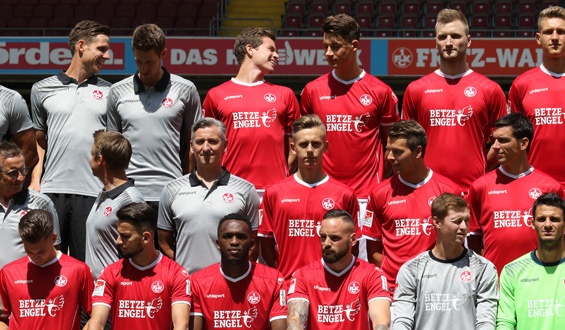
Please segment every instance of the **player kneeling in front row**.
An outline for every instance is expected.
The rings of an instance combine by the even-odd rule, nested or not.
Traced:
[[[496,268],[491,262],[463,246],[469,228],[470,208],[462,197],[445,192],[433,201],[431,214],[438,238],[433,249],[422,253],[415,258],[407,262],[400,268],[397,278],[397,285],[394,296],[395,319],[391,329],[396,330],[411,329],[434,330],[451,329],[457,323],[459,329],[495,329],[496,309],[499,295],[498,290],[498,280]]]
[[[53,216],[50,212],[43,210],[32,210],[23,216],[18,225],[18,230],[24,246],[27,256],[6,265],[0,272],[0,294],[7,314],[0,319],[0,329],[7,329],[7,323],[6,316],[10,317],[9,321],[10,329],[53,329],[78,330],[80,325],[80,310],[81,306],[90,314],[91,296],[94,281],[89,268],[86,264],[66,255],[55,249],[54,244],[57,238],[53,225]]]
[[[132,203],[119,210],[117,214],[118,220],[118,237],[116,242],[124,259],[118,261],[105,268],[98,278],[92,297],[93,304],[91,319],[86,327],[90,330],[102,330],[111,310],[112,329],[171,329],[174,324],[174,330],[187,328],[188,324],[190,305],[190,285],[188,272],[174,261],[164,256],[154,248],[154,238],[157,228],[157,212],[150,206],[144,203]]]
[[[373,265],[354,257],[351,252],[351,247],[357,243],[357,237],[355,233],[355,221],[346,211],[338,209],[332,209],[325,214],[320,228],[320,237],[322,248],[322,260],[314,262],[297,270],[291,280],[288,295],[288,329],[356,329],[365,329],[384,330],[388,329],[390,322],[390,305],[391,301],[388,293],[386,279],[382,271]]]
[[[191,315],[191,329],[235,328],[244,329],[268,329],[277,330],[286,329],[286,296],[283,287],[284,279],[280,272],[272,268],[249,261],[249,252],[255,243],[252,237],[252,226],[249,220],[243,215],[234,213],[226,215],[219,221],[216,244],[221,256],[221,262],[210,266],[193,274],[191,281],[193,304],[193,311]]]

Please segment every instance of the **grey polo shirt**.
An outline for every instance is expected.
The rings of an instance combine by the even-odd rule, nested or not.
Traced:
[[[46,195],[24,187],[9,203],[7,210],[0,203],[0,217],[2,217],[2,221],[0,224],[0,268],[13,261],[26,256],[22,241],[19,235],[18,227],[21,217],[31,210],[37,209],[49,211],[53,216],[54,224],[54,230],[57,235],[56,245],[61,243],[58,217],[53,203]]]
[[[17,92],[0,85],[0,140],[3,140],[7,133],[14,134],[32,128],[32,124],[29,112],[25,101],[21,95]]]
[[[220,254],[216,247],[217,231],[219,220],[226,215],[232,213],[238,213],[250,218],[254,232],[258,229],[258,215],[259,199],[253,184],[229,173],[224,169],[223,173],[210,189],[196,176],[195,172],[173,181],[164,187],[159,206],[158,229],[176,232],[176,245],[175,260],[191,274],[220,261]]]
[[[117,211],[128,204],[136,202],[144,202],[143,198],[140,192],[134,187],[133,180],[129,181],[107,192],[105,191],[100,192],[90,212],[86,222],[86,263],[90,268],[95,279],[97,278],[102,270],[109,265],[119,260],[121,256],[116,246],[116,239],[118,235],[117,228]]]
[[[191,125],[203,116],[199,96],[193,83],[176,75],[171,75],[165,70],[162,78],[155,87],[145,88],[136,74],[117,83],[112,87],[108,101],[108,129],[123,133],[132,145],[133,152],[127,173],[128,177],[135,179],[137,187],[147,201],[158,201],[162,190],[165,184],[183,175],[181,164],[181,155],[187,150],[186,133],[190,131]],[[182,143],[185,147],[181,148]]]
[[[41,188],[42,193],[65,193],[96,197],[103,184],[92,174],[90,164],[90,153],[93,142],[93,132],[106,129],[106,100],[111,84],[97,76],[93,76],[80,83],[71,78],[62,71],[57,75],[41,80],[33,85],[31,93],[32,118],[34,128],[45,132],[47,136],[47,144]]]

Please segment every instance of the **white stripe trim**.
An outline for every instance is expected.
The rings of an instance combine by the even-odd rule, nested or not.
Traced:
[[[295,172],[294,176],[293,176],[297,183],[310,188],[313,188],[317,186],[325,183],[329,180],[329,176],[328,175],[324,173],[325,176],[326,177],[318,182],[311,184],[307,183],[302,180],[298,178],[297,174]]]
[[[438,69],[434,72],[438,75],[448,79],[458,79],[463,77],[472,73],[473,71],[474,70],[470,69],[460,74],[452,76],[450,75],[445,74]]]
[[[565,73],[557,73],[550,71],[542,64],[540,66],[540,70],[545,73],[550,75],[556,78],[561,78],[561,77],[565,76]]]
[[[349,265],[344,269],[340,272],[338,273],[329,268],[323,259],[323,257],[321,260],[322,264],[326,271],[337,277],[340,277],[349,271],[352,267],[356,259],[357,258],[353,255],[352,254],[352,259]]]
[[[269,319],[270,322],[272,322],[279,319],[287,319],[287,315],[279,315],[281,316],[277,316]]]
[[[338,77],[335,73],[335,69],[333,70],[332,71],[332,76],[339,82],[346,85],[349,85],[361,80],[364,76],[366,73],[363,69],[361,73],[358,77],[348,81],[346,81]]]
[[[189,304],[187,305],[191,306],[191,303],[187,301],[174,301],[176,302],[172,302],[171,305],[171,306],[175,304]]]
[[[287,305],[288,307],[288,303],[294,300],[303,300],[309,303],[309,300],[306,298],[298,297],[294,297],[296,298],[291,298],[287,300]]]
[[[105,303],[99,302],[97,303],[93,303],[92,306],[97,306],[97,305],[101,306],[105,306],[109,308],[110,309],[111,309],[111,305]]]
[[[144,271],[150,269],[154,267],[161,261],[163,256],[161,252],[158,252],[159,254],[158,258],[155,261],[150,264],[146,266],[142,267],[134,263],[131,258],[129,260],[130,264],[137,269],[141,271]]]
[[[62,254],[62,252],[61,251],[57,251],[57,254],[55,258],[48,262],[42,265],[39,265],[32,261],[30,257],[29,259],[29,255],[28,257],[29,261],[34,265],[43,268],[47,267],[53,264],[59,260]]]
[[[526,171],[517,175],[514,175],[504,170],[504,169],[501,165],[499,168],[502,173],[507,176],[513,179],[518,179],[524,177],[528,175],[534,171],[534,167],[532,166]]]
[[[374,300],[387,300],[392,303],[392,300],[390,298],[386,297],[376,297],[371,299],[367,302],[369,303]]]
[[[236,84],[249,87],[257,86],[262,84],[266,81],[264,79],[260,81],[253,83],[247,83],[239,81],[234,78],[231,78],[231,81]]]
[[[251,263],[252,262],[248,261],[248,269],[245,274],[237,278],[232,278],[224,274],[222,269],[221,266],[221,262],[219,266],[220,267],[220,271],[224,278],[229,281],[234,283],[239,281],[243,279],[249,275],[250,273],[251,267]]]
[[[274,235],[272,234],[266,234],[258,233],[257,236],[260,237],[274,237]]]
[[[403,179],[401,175],[399,173],[399,180],[405,185],[414,189],[416,189],[424,185],[431,180],[433,173],[433,171],[432,170],[428,168],[429,172],[428,176],[422,181],[416,184],[414,184],[410,183]]]
[[[203,313],[191,312],[190,311],[190,316],[199,316],[203,317]]]

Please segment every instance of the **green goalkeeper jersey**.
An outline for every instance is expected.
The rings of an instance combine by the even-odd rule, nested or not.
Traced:
[[[537,258],[534,250],[510,263],[505,266],[500,276],[500,298],[497,316],[497,329],[508,329],[512,330],[531,329],[549,330],[565,329],[565,258],[557,262],[551,263],[544,263]]]

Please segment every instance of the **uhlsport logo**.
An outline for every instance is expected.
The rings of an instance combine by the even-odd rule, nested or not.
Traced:
[[[103,94],[100,90],[97,90],[93,91],[93,97],[98,100],[102,99],[103,98]]]
[[[412,63],[413,59],[413,54],[408,48],[402,47],[395,49],[392,55],[392,60],[395,66],[402,69],[408,67]]]
[[[169,98],[166,98],[162,100],[162,104],[163,106],[168,108],[172,107],[173,103],[173,100]]]

